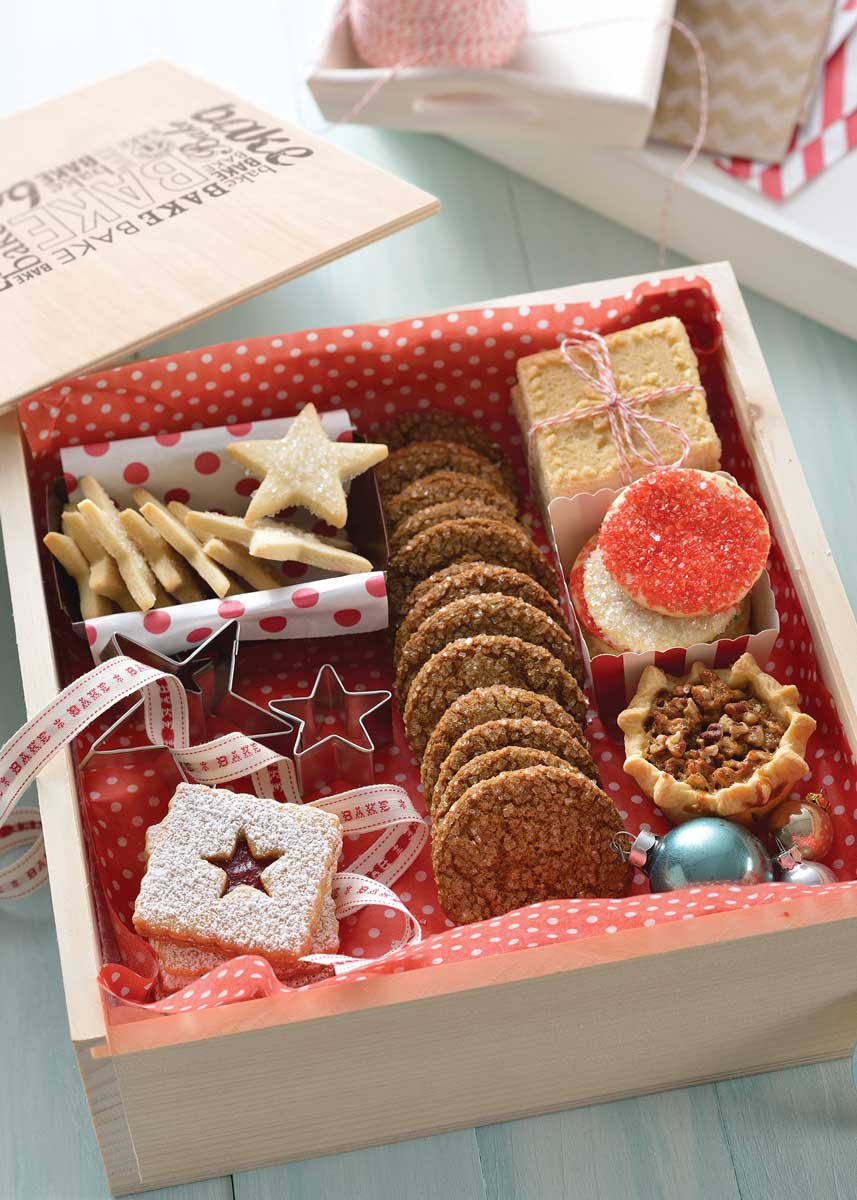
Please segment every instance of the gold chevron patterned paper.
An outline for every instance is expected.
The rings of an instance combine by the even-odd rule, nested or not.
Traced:
[[[704,148],[712,152],[773,162],[783,158],[812,91],[820,62],[835,0],[678,0],[675,16],[695,33],[705,54],[710,90],[709,122]],[[696,61],[688,40],[673,29],[657,108],[650,136],[654,139],[690,146],[697,134],[699,117],[699,81]]]

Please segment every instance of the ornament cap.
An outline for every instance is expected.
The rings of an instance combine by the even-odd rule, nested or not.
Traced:
[[[635,867],[645,871],[650,853],[660,839],[648,830],[641,830],[631,845],[627,860]]]

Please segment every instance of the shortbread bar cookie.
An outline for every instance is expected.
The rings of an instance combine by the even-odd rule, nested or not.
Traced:
[[[688,391],[649,402],[640,409],[641,414],[672,423],[682,429],[691,443],[686,465],[714,471],[720,466],[720,443],[709,416],[695,355],[683,324],[677,317],[667,317],[605,336],[617,385],[621,396],[632,396],[661,388],[687,384]],[[545,504],[554,497],[622,486],[624,480],[606,412],[538,430],[534,436],[534,463],[539,489]],[[559,348],[521,358],[517,363],[518,387],[512,392],[515,410],[525,438],[534,423],[598,404],[603,398],[567,365]],[[676,461],[682,450],[682,443],[668,426],[646,423],[646,431],[666,464]],[[652,467],[633,453],[629,463],[634,478],[647,473]],[[591,357],[576,347],[571,352],[576,362],[593,374]]]
[[[80,614],[84,621],[104,616],[114,611],[114,605],[110,600],[92,590],[89,582],[90,566],[75,541],[67,535],[50,531],[43,539],[44,544],[76,584],[78,591]]]
[[[550,697],[525,688],[497,684],[475,689],[455,700],[440,719],[431,736],[421,763],[421,780],[426,798],[431,797],[442,765],[456,743],[469,730],[484,723],[498,720],[528,718],[534,721],[546,721],[576,737],[582,738],[587,709],[585,696],[580,692],[573,705],[567,710]]]
[[[120,511],[120,518],[127,533],[146,559],[155,576],[165,590],[182,603],[196,602],[205,598],[205,593],[199,585],[196,577],[185,561],[146,520],[140,513],[131,508]]]
[[[279,965],[290,965],[309,952],[325,898],[329,895],[343,839],[338,817],[321,810],[193,784],[179,784],[165,818],[147,832],[147,865],[134,910],[134,926],[138,933],[211,946],[229,954],[260,953]]]
[[[518,510],[517,500],[505,490],[476,475],[447,470],[439,470],[416,480],[391,499],[385,501],[384,510],[388,528],[393,529],[402,521],[417,512],[436,504],[457,499],[468,499],[489,505],[514,517]]]
[[[479,635],[452,642],[437,653],[420,669],[411,685],[403,717],[406,734],[414,753],[421,756],[433,730],[444,713],[457,698],[475,689],[500,683],[546,694],[568,710],[579,710],[586,705],[579,684],[558,659],[547,651],[515,637]]]
[[[563,613],[556,601],[531,577],[513,569],[480,562],[455,564],[438,572],[412,590],[403,608],[403,617],[396,633],[394,659],[397,664],[403,646],[424,620],[439,608],[463,597],[489,593],[511,595],[537,608],[564,628]]]
[[[551,618],[539,609],[510,595],[487,593],[455,600],[432,613],[410,637],[402,650],[396,675],[396,690],[400,705],[405,703],[411,683],[419,670],[429,658],[451,642],[481,634],[492,634],[516,637],[547,650],[582,682],[582,671],[577,651],[571,636]]]
[[[433,505],[419,511],[399,522],[389,534],[390,549],[393,553],[418,534],[448,520],[467,518],[481,518],[521,527],[515,517],[507,514],[491,505],[469,498],[462,498]]]
[[[559,595],[556,575],[550,562],[523,531],[499,522],[468,518],[443,523],[416,536],[391,558],[388,568],[388,592],[391,610],[396,615],[406,598],[415,585],[452,562],[482,561],[514,568],[532,576],[557,600]]]
[[[493,778],[506,772],[542,765],[563,769],[571,765],[558,756],[546,751],[530,747],[518,746],[507,746],[476,756],[461,767],[437,796],[432,814],[433,824],[433,836],[437,836],[444,819],[456,801],[473,785],[487,779]]]
[[[464,765],[472,759],[506,747],[527,747],[548,752],[580,770],[598,783],[598,775],[588,746],[579,728],[573,733],[548,721],[523,718],[505,718],[488,721],[470,728],[455,741],[442,763],[433,790],[425,796],[430,812],[436,816],[436,800],[443,795],[449,782]]]
[[[607,795],[593,782],[571,767],[535,766],[502,774],[475,784],[454,803],[433,839],[432,858],[441,907],[456,925],[495,917],[529,904],[555,898],[615,897],[626,893],[631,871],[611,842],[623,828],[622,819]]]
[[[412,443],[393,453],[377,469],[376,474],[382,501],[386,503],[416,480],[441,470],[463,473],[483,478],[502,491],[514,498],[514,492],[496,463],[466,446],[441,440]]]

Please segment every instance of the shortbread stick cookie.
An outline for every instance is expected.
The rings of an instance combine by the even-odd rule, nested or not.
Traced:
[[[454,413],[434,408],[398,413],[384,426],[384,438],[391,454],[406,445],[418,441],[441,441],[466,445],[498,465],[509,485],[514,483],[514,476],[505,450],[492,439],[488,431]]]
[[[513,569],[479,562],[457,564],[436,573],[413,590],[403,606],[403,615],[395,638],[394,661],[397,665],[403,646],[425,619],[444,605],[467,596],[491,593],[514,596],[539,609],[562,627],[564,623],[563,611],[554,599],[531,577]]]
[[[514,492],[497,465],[484,456],[464,445],[441,441],[413,442],[392,454],[375,470],[382,501],[386,503],[415,481],[440,470],[463,473],[483,478],[514,499]]]
[[[154,607],[156,599],[156,579],[144,558],[126,532],[115,507],[110,511],[88,498],[80,502],[78,509],[85,520],[90,531],[115,560],[120,574],[139,610],[146,611]]]
[[[546,650],[515,637],[492,635],[479,635],[452,642],[430,658],[418,672],[411,685],[403,716],[406,735],[415,754],[422,755],[433,730],[444,713],[457,698],[477,688],[501,683],[549,695],[566,709],[579,711],[585,703],[578,683],[561,662]]]
[[[84,518],[75,507],[72,511],[64,512],[61,519],[63,532],[74,541],[90,565],[89,585],[92,591],[117,602],[127,591],[115,561],[90,532]]]
[[[516,518],[483,502],[466,498],[462,498],[430,506],[399,522],[392,530],[389,536],[391,552],[395,552],[414,536],[447,520],[474,517],[499,521],[504,524],[511,524],[521,528]]]
[[[517,499],[480,476],[448,470],[439,470],[416,480],[383,505],[388,528],[393,529],[402,521],[415,513],[438,503],[459,499],[468,499],[487,504],[512,517],[516,516],[518,509]]]
[[[120,511],[120,518],[127,532],[147,560],[154,574],[164,589],[182,603],[196,602],[205,598],[205,594],[196,581],[196,577],[184,560],[138,511],[130,509]]]
[[[285,581],[276,575],[258,559],[252,557],[244,547],[233,543],[228,543],[216,538],[210,538],[204,544],[203,549],[206,555],[238,576],[256,590],[267,590],[284,586]]]
[[[281,562],[296,561],[340,574],[349,574],[367,572],[373,569],[370,561],[352,550],[346,538],[323,538],[281,521],[262,519],[249,526],[242,518],[209,512],[195,512],[191,510],[186,515],[186,526],[198,536],[207,536],[240,543],[255,558]]]
[[[556,599],[560,596],[556,575],[549,561],[522,530],[494,521],[467,518],[443,523],[416,536],[391,558],[388,568],[388,592],[391,610],[396,614],[414,586],[438,570],[454,562],[469,561],[482,561],[514,568],[532,576]]]
[[[81,619],[86,620],[97,619],[114,611],[114,607],[109,599],[92,591],[89,581],[90,565],[73,539],[65,534],[50,532],[43,539],[45,546],[77,585]]]
[[[451,779],[472,759],[506,747],[526,747],[547,752],[564,760],[598,783],[598,775],[589,748],[580,732],[573,733],[547,721],[524,717],[495,719],[470,728],[457,739],[443,761],[431,794],[426,794],[426,803],[434,817],[437,801],[444,793]]]
[[[223,598],[228,594],[234,581],[215,563],[208,557],[195,537],[173,513],[159,504],[147,502],[143,506],[141,511],[146,520],[154,527],[175,550],[182,555],[197,574],[208,584],[218,597]]]
[[[220,538],[225,541],[235,542],[249,549],[257,532],[262,531],[270,532],[272,536],[278,532],[284,535],[294,533],[295,527],[285,522],[273,519],[265,518],[249,523],[242,517],[209,511],[191,510],[181,505],[185,524],[202,543],[210,537]],[[307,534],[325,545],[349,551],[354,549],[346,536],[322,537]],[[179,509],[175,508],[176,515],[181,515]]]
[[[507,719],[527,719],[547,722],[583,741],[586,716],[586,700],[581,692],[569,711],[549,696],[522,688],[498,684],[493,686],[481,687],[461,696],[451,704],[434,729],[421,763],[421,780],[426,798],[432,796],[442,765],[459,739],[470,730],[486,723]]]
[[[582,681],[582,670],[576,648],[570,635],[550,617],[540,610],[515,597],[503,594],[487,593],[454,600],[428,616],[408,640],[402,649],[396,675],[396,690],[400,705],[404,704],[412,681],[421,667],[434,654],[451,642],[481,634],[507,635],[546,649],[565,666],[568,671]]]
[[[614,836],[623,829],[622,819],[607,795],[593,782],[571,767],[536,766],[504,773],[475,784],[455,802],[433,838],[432,857],[441,907],[456,925],[496,917],[523,906],[550,899],[613,897],[626,893],[631,871],[613,845]]]
[[[510,771],[543,765],[563,769],[571,766],[566,761],[550,752],[530,747],[518,746],[507,746],[476,756],[463,765],[449,781],[441,792],[436,792],[436,802],[432,812],[433,836],[437,836],[443,821],[455,802],[471,787],[475,784]]]

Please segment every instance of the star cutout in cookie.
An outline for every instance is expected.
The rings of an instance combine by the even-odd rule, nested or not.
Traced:
[[[248,842],[245,831],[241,829],[238,833],[229,858],[206,856],[206,861],[219,868],[225,875],[224,885],[221,898],[239,886],[246,886],[268,894],[262,878],[263,872],[283,855],[281,851],[268,856],[256,856]]]
[[[359,475],[388,456],[386,445],[368,443],[331,441],[326,435],[314,405],[307,404],[281,439],[255,440],[233,444],[228,447],[228,453],[247,470],[263,482],[253,495],[245,516],[246,522],[252,522],[292,506],[302,506],[336,528],[343,528],[347,519],[347,502],[342,483]]]

